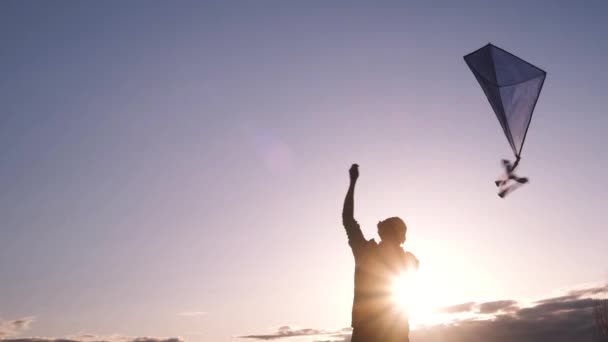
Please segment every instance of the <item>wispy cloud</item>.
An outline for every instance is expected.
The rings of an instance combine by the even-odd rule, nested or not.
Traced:
[[[495,313],[499,311],[508,312],[512,312],[518,310],[518,305],[516,301],[512,300],[500,300],[498,301],[488,302],[482,303],[477,305],[478,312],[484,314],[490,314]]]
[[[14,320],[0,320],[0,342],[185,342],[181,337],[168,337],[132,336],[83,334],[61,337],[16,337],[28,329],[34,320],[33,316]]]
[[[114,335],[109,336],[93,335],[86,335],[69,336],[61,338],[39,337],[33,337],[9,339],[0,339],[3,342],[184,342],[184,339],[176,337],[172,338],[144,337],[133,337]]]
[[[454,313],[458,313],[471,311],[474,307],[476,303],[474,302],[466,302],[468,303],[464,303],[450,306],[442,308],[440,312],[452,314]]]
[[[84,334],[68,336],[59,338],[55,337],[21,337],[17,338],[16,336],[27,330],[34,320],[33,316],[20,319],[12,320],[0,320],[0,342],[185,342],[181,337],[162,338],[158,337],[140,336],[106,335]]]
[[[350,331],[350,328],[346,328],[338,330],[327,330],[307,328],[301,328],[296,329],[289,326],[282,326],[275,331],[270,333],[264,334],[257,334],[241,336],[238,337],[243,338],[265,340],[271,340],[276,339],[293,337],[310,336],[318,336],[322,335],[327,336],[333,336],[344,335],[345,333]]]
[[[34,317],[26,317],[21,319],[11,320],[0,320],[0,339],[3,339],[7,337],[11,337],[19,334],[29,329],[30,324],[34,321]]]

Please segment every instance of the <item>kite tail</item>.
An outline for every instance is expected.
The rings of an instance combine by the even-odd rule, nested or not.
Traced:
[[[528,183],[529,179],[525,177],[519,177],[514,174],[514,172],[518,165],[520,161],[520,156],[516,156],[516,160],[512,163],[508,160],[504,159],[502,161],[503,166],[505,170],[505,176],[501,179],[495,181],[495,184],[499,189],[498,197],[504,198],[508,194],[522,185]]]

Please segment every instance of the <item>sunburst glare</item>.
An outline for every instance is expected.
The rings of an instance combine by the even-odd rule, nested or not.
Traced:
[[[430,267],[421,267],[416,273],[403,273],[391,280],[391,298],[396,308],[409,316],[409,323],[412,328],[448,323],[464,317],[443,312],[442,308],[458,302],[466,301],[464,284],[457,280],[459,275],[471,275],[473,271],[465,267],[456,265],[458,261],[452,260],[454,264],[437,272],[433,272],[434,268]],[[447,288],[445,285],[448,278],[454,279]],[[427,264],[433,264],[435,260],[428,260]],[[455,272],[456,274],[446,274]]]

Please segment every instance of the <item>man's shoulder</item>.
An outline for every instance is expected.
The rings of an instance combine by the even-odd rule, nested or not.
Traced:
[[[416,256],[412,253],[410,252],[404,251],[403,255],[403,259],[405,264],[408,269],[413,270],[417,270],[419,267],[419,261]]]
[[[375,240],[375,239],[372,238],[372,239],[366,241],[364,247],[367,249],[375,249],[380,246],[379,245]]]
[[[364,244],[363,242],[358,249],[357,254],[363,255],[367,255],[375,253],[380,245],[373,239],[369,239],[371,240],[364,240]]]

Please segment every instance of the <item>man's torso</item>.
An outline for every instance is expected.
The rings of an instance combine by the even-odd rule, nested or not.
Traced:
[[[405,272],[412,271],[413,261],[409,260],[405,252],[399,247],[377,244],[374,240],[370,240],[357,250],[353,249],[356,264],[355,275],[355,293],[352,316],[352,326],[362,334],[379,336],[384,334],[383,341],[405,341],[409,332],[409,327],[407,313],[394,302],[392,288],[396,279]]]

